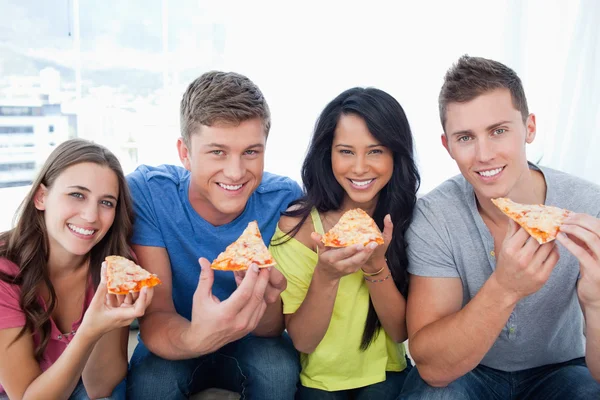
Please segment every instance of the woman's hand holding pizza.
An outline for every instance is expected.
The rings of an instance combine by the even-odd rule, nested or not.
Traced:
[[[581,277],[578,281],[577,288],[578,296],[580,301],[585,307],[600,310],[600,219],[591,216],[586,214],[572,213],[568,218],[563,221],[557,240],[570,252],[579,260]]]
[[[332,281],[336,281],[347,275],[354,273],[360,269],[369,259],[378,246],[374,241],[366,245],[358,244],[339,248],[327,247],[322,244],[320,234],[313,232],[310,237],[315,241],[318,248],[318,261],[315,270],[321,271],[325,277]]]
[[[145,311],[152,299],[154,288],[143,287],[141,291],[137,293],[130,293],[126,295],[121,295],[109,294],[107,290],[106,277],[106,266],[103,262],[101,273],[101,281],[91,302],[85,314],[77,334],[84,334],[89,335],[93,338],[98,339],[103,335],[115,329],[130,325],[134,319],[138,318],[144,315]]]

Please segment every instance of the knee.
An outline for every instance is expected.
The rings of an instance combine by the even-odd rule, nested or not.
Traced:
[[[181,361],[177,361],[167,360],[155,355],[140,345],[138,345],[131,359],[127,379],[127,394],[128,398],[177,398],[176,394],[185,394],[189,392],[189,387],[191,372],[185,360]]]
[[[460,382],[460,379],[445,387],[433,387],[427,384],[427,383],[420,375],[417,368],[413,367],[406,378],[400,396],[397,400],[416,400],[425,398],[429,400],[469,399],[470,397],[468,393]]]

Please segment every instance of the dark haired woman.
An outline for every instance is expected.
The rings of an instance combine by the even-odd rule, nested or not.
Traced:
[[[407,288],[407,261],[404,234],[410,221],[420,180],[413,156],[413,140],[408,121],[400,104],[389,94],[374,88],[353,88],[342,93],[326,106],[319,118],[302,170],[302,176],[306,195],[292,205],[282,218],[271,245],[271,251],[278,263],[278,267],[287,279],[287,289],[282,294],[287,331],[301,354],[302,369],[300,399],[395,399],[399,394],[405,377],[411,365],[402,343],[407,337],[405,315]],[[335,225],[344,212],[354,208],[361,208],[370,214],[383,232],[385,243],[379,247],[374,243],[338,249],[324,247],[320,241],[321,235]]]
[[[126,182],[118,159],[104,147],[79,139],[73,139],[60,144],[49,157],[20,208],[18,221],[14,229],[0,234],[0,398],[20,399],[34,398],[54,399],[125,398],[125,385],[121,384],[127,373],[127,353],[128,325],[143,314],[152,297],[152,288],[133,295],[119,296],[107,294],[103,261],[108,254],[132,257],[127,243],[132,227],[132,207]]]

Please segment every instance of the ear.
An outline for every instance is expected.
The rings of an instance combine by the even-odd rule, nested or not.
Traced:
[[[449,150],[449,145],[447,135],[444,133],[442,133],[441,136],[441,140],[442,144],[447,151],[451,158],[454,159],[454,156],[453,158],[450,148]]]
[[[48,190],[43,184],[40,184],[34,196],[34,204],[36,208],[37,209],[41,211],[45,211],[45,201],[47,196]]]
[[[528,115],[528,117],[526,121],[526,142],[527,144],[531,144],[534,140],[536,135],[536,119],[534,114],[533,113]]]
[[[184,138],[179,137],[177,141],[177,147],[180,160],[183,166],[189,171],[191,171],[190,152],[188,147],[185,143],[183,139]]]

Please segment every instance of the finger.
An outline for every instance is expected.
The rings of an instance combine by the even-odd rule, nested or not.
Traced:
[[[386,243],[390,243],[392,239],[393,227],[393,225],[390,214],[387,214],[384,219],[384,227],[383,234],[384,242]]]
[[[539,269],[542,264],[545,263],[549,256],[551,255],[552,251],[556,250],[556,242],[551,242],[539,245],[536,240],[532,238],[531,240],[537,244],[536,252],[532,253],[531,260],[529,266],[535,270]],[[529,244],[527,242],[526,249]]]
[[[247,305],[251,298],[258,279],[259,269],[257,265],[253,263],[248,269],[244,278],[238,287],[229,297],[229,298],[222,302],[226,311],[234,315],[238,313]]]
[[[240,271],[233,271],[236,284],[238,287],[241,283],[246,273],[246,270],[242,270]]]
[[[563,224],[570,225],[576,225],[596,234],[598,236],[600,236],[600,219],[594,217],[590,215],[582,213],[577,213],[571,212],[568,217],[564,219]]]
[[[516,227],[516,232],[510,236],[507,234],[505,241],[505,245],[506,249],[516,252],[521,250],[526,244],[528,240],[531,236],[521,227],[513,221],[511,219],[511,223]],[[511,229],[509,227],[509,232]]]
[[[244,321],[249,321],[256,310],[264,300],[265,292],[268,285],[269,276],[267,270],[261,270],[259,273],[251,295],[249,299],[246,304],[238,314],[239,318]]]
[[[196,292],[204,298],[209,298],[212,294],[212,288],[214,280],[214,272],[211,268],[211,264],[207,259],[203,257],[199,259],[199,263],[201,268],[200,276]]]
[[[264,314],[267,308],[267,303],[263,301],[253,314],[249,322],[249,330],[251,331],[255,329],[258,325]]]
[[[577,239],[585,245],[578,244],[583,248],[587,247],[590,253],[596,260],[600,260],[600,237],[593,232],[582,227],[578,225],[563,225],[560,229],[560,231],[569,235],[571,240],[575,242],[574,238]]]
[[[119,305],[123,303],[127,295],[116,295],[117,301],[117,302]]]
[[[269,282],[270,286],[280,291],[284,291],[286,289],[287,285],[287,280],[283,274],[277,269],[276,268],[272,268],[270,272]]]
[[[122,304],[128,305],[132,305],[134,302],[132,293],[128,293],[126,296],[125,294]],[[138,295],[139,297],[139,294]]]
[[[348,258],[343,260],[338,263],[338,266],[347,270],[349,269],[355,272],[359,268],[363,266],[370,257],[375,250],[370,248],[365,248],[365,249]]]
[[[558,248],[554,245],[548,256],[541,265],[540,269],[545,283],[552,272],[557,263],[559,259],[559,255]]]
[[[130,292],[129,294],[131,297],[132,303],[134,303],[137,299],[139,296],[139,292]]]
[[[581,246],[577,244],[564,233],[560,232],[557,236],[557,240],[572,254],[577,258],[581,266],[585,267],[593,265],[594,260],[591,254],[585,249]]]
[[[106,262],[102,262],[101,267],[100,278],[100,282],[102,282],[106,283],[107,279],[107,269]]]
[[[108,299],[107,298],[108,293],[106,283],[105,281],[101,280],[97,288],[93,298],[91,302],[102,303],[107,303]]]
[[[529,236],[523,247],[519,251],[519,255],[528,259],[533,260],[534,255],[538,252],[540,248],[544,246],[539,244],[535,238]],[[551,247],[538,262],[543,262],[549,253],[551,249]]]
[[[144,313],[146,308],[149,303],[147,300],[148,296],[148,289],[150,289],[146,287],[142,287],[142,288],[139,293],[140,293],[138,299],[134,304],[132,308],[128,308],[134,312],[132,314],[133,318],[137,318],[143,316]]]
[[[336,248],[332,249],[327,252],[327,256],[326,258],[328,262],[332,263],[336,263],[347,259],[352,257],[360,252],[365,250],[365,246],[361,244],[356,244],[358,245],[354,245],[341,248]]]

